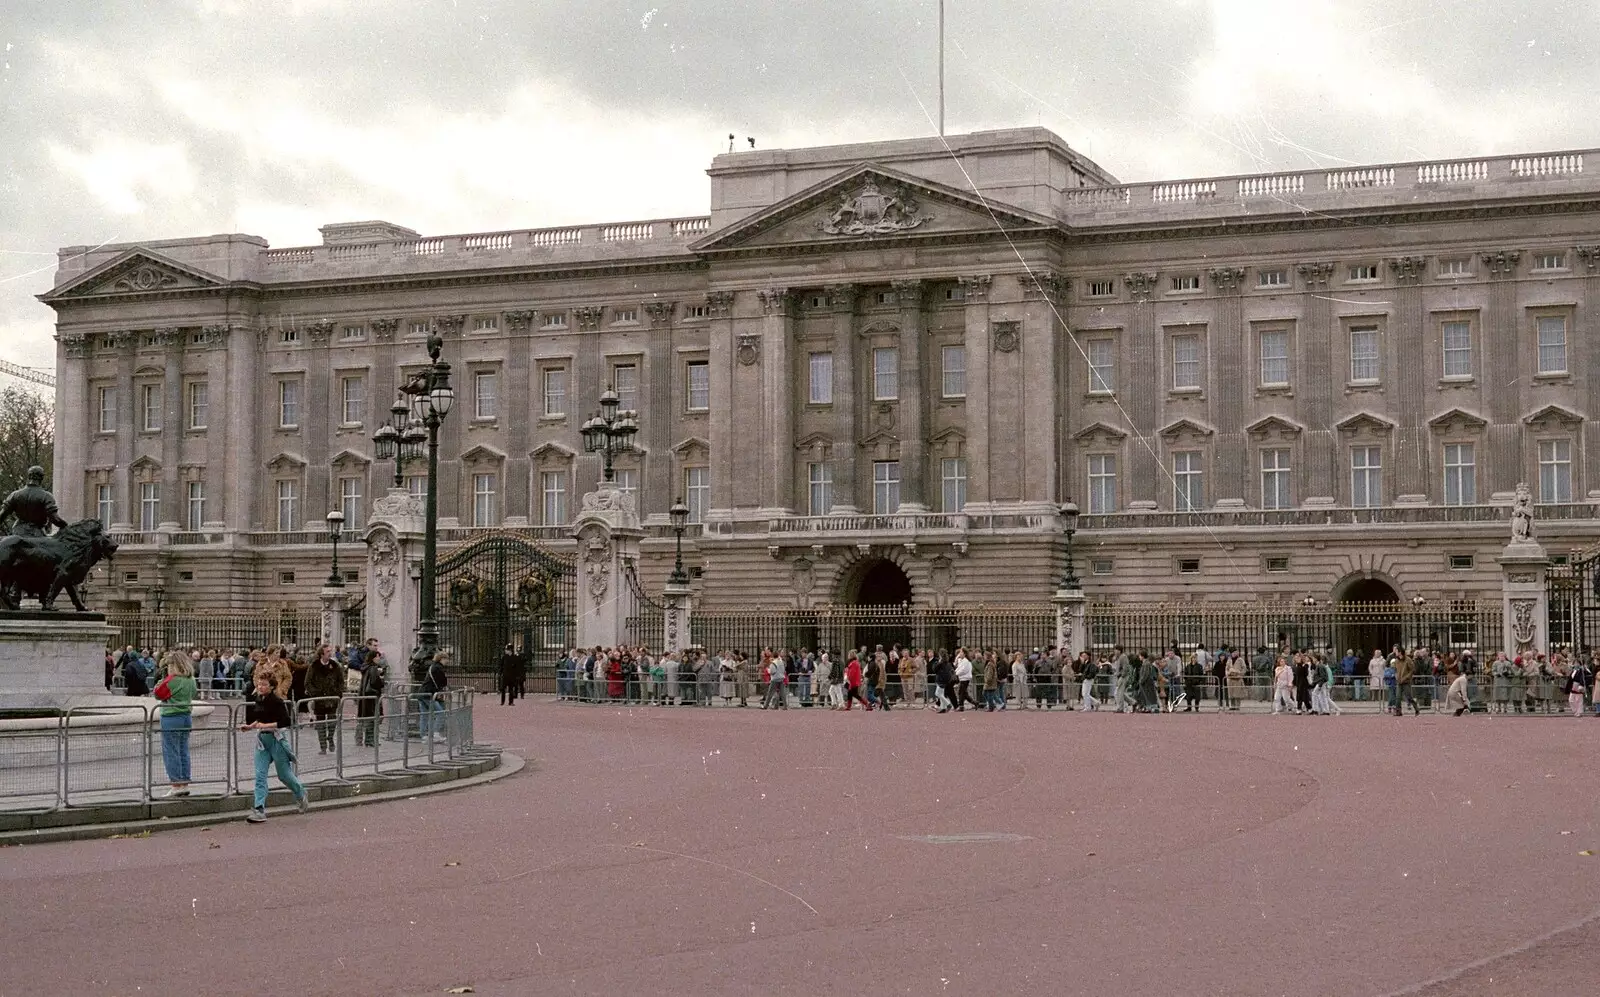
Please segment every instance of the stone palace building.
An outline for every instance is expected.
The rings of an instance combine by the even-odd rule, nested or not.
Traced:
[[[569,521],[601,473],[578,433],[608,385],[639,415],[638,452],[618,465],[647,527],[640,578],[658,592],[673,555],[666,509],[681,496],[695,522],[684,542],[698,605],[707,609],[909,603],[919,607],[1045,604],[1066,566],[1059,504],[1070,497],[1082,511],[1072,557],[1091,601],[1398,601],[1497,598],[1509,500],[1519,481],[1534,490],[1541,539],[1554,554],[1590,543],[1600,524],[1600,479],[1586,473],[1600,411],[1600,159],[1591,151],[1127,184],[1037,128],[823,148],[729,152],[710,165],[710,215],[433,237],[379,221],[326,225],[321,245],[277,249],[244,234],[65,248],[46,303],[58,313],[58,427],[54,485],[66,514],[106,520],[124,548],[91,589],[102,608],[196,612],[315,605],[331,559],[324,514],[339,508],[354,540],[372,501],[394,484],[394,463],[375,459],[371,436],[438,329],[459,395],[442,433],[441,520],[445,547],[508,527],[570,553]],[[343,548],[342,574],[365,571],[360,545]],[[401,487],[420,488],[419,467],[405,466]]]

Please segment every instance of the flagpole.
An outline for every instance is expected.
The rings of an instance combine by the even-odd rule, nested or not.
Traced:
[[[945,0],[939,0],[938,36],[938,92],[939,114],[939,134],[942,138],[945,133],[945,81],[944,52],[945,17]]]

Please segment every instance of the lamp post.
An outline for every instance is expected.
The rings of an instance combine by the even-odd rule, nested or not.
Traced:
[[[600,396],[601,413],[593,416],[582,425],[581,432],[585,452],[602,454],[603,460],[603,483],[612,483],[614,479],[614,457],[635,452],[632,438],[638,431],[637,414],[634,410],[619,409],[620,400],[613,388],[609,387]]]
[[[1415,633],[1413,641],[1413,649],[1421,645],[1425,624],[1422,614],[1422,609],[1426,602],[1425,597],[1418,593],[1410,600],[1414,610]]]
[[[439,632],[435,612],[435,564],[437,556],[437,517],[438,431],[453,406],[455,392],[450,383],[450,364],[440,359],[443,338],[435,331],[427,339],[426,348],[431,363],[416,374],[400,389],[402,401],[391,407],[391,421],[379,427],[373,438],[379,457],[394,457],[396,464],[396,486],[403,482],[401,469],[404,463],[419,456],[416,449],[426,442],[427,473],[424,509],[424,550],[421,567],[419,621],[416,632],[417,643],[411,659],[413,667],[430,659],[437,649]]]
[[[422,446],[428,438],[421,422],[413,418],[411,410],[403,394],[391,408],[389,420],[380,426],[372,438],[375,445],[376,457],[381,460],[393,459],[395,465],[393,482],[396,489],[404,484],[404,468],[407,463],[423,458]]]
[[[338,564],[338,546],[345,518],[341,510],[333,510],[326,514],[326,520],[333,545],[332,565],[330,575],[325,584],[330,587],[343,587],[344,583]]]
[[[689,582],[687,574],[684,570],[682,556],[682,538],[688,522],[689,510],[680,496],[669,509],[669,520],[675,536],[675,560],[674,567],[668,578],[669,585],[686,586]]]
[[[1078,506],[1069,498],[1061,505],[1059,510],[1062,521],[1066,547],[1066,563],[1060,586],[1062,590],[1073,591],[1081,589],[1081,582],[1076,573],[1073,562],[1071,545],[1080,513]]]

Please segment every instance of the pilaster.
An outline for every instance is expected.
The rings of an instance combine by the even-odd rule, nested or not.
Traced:
[[[854,284],[834,284],[827,287],[826,292],[833,317],[833,408],[835,424],[832,458],[834,481],[832,514],[855,514],[859,508],[857,461],[858,407],[858,359],[860,352],[855,341],[855,311],[859,289]]]
[[[1157,432],[1158,404],[1162,393],[1161,374],[1161,348],[1152,299],[1158,277],[1156,272],[1133,272],[1122,278],[1132,300],[1130,320],[1122,359],[1123,369],[1132,372],[1156,371],[1146,384],[1151,385],[1149,390],[1118,391],[1118,397],[1125,400],[1125,408],[1137,436],[1152,440]],[[1134,444],[1127,454],[1131,466],[1126,501],[1130,507],[1137,503],[1154,509],[1159,500],[1161,476],[1156,458],[1146,446]]]
[[[1297,271],[1303,283],[1303,314],[1306,318],[1304,327],[1296,330],[1293,340],[1300,363],[1292,375],[1301,423],[1308,427],[1303,443],[1304,485],[1299,497],[1302,505],[1309,499],[1325,500],[1331,504],[1337,495],[1339,462],[1336,434],[1331,431],[1335,382],[1332,346],[1336,330],[1334,302],[1327,291],[1334,268],[1333,262],[1300,264]]]
[[[968,453],[976,456],[968,465],[968,504],[992,502],[990,466],[990,316],[989,295],[993,280],[992,275],[983,274],[959,277],[964,293],[964,346],[967,368],[966,378],[965,425]]]
[[[1210,270],[1209,275],[1216,293],[1215,324],[1208,332],[1209,346],[1207,357],[1211,365],[1204,383],[1215,386],[1209,410],[1215,418],[1214,467],[1214,485],[1208,500],[1215,505],[1251,505],[1248,473],[1246,469],[1247,443],[1244,433],[1247,386],[1251,381],[1250,351],[1246,348],[1241,289],[1246,270],[1239,267],[1219,267]]]
[[[762,366],[763,421],[766,427],[767,447],[762,506],[776,513],[792,511],[796,506],[794,492],[794,427],[796,398],[794,368],[790,350],[793,342],[792,293],[786,288],[768,288],[759,294],[765,317],[758,360]],[[741,349],[740,363],[745,360]]]
[[[153,333],[153,340],[162,353],[163,364],[161,446],[161,508],[159,529],[176,531],[182,521],[186,497],[180,494],[179,466],[181,455],[181,442],[186,420],[182,355],[182,334],[179,328],[163,328]]]
[[[891,284],[900,310],[898,415],[900,475],[900,511],[926,511],[929,480],[927,461],[926,430],[930,372],[925,357],[925,317],[924,312],[925,284],[920,280],[897,280]]]
[[[1524,349],[1530,330],[1525,330],[1517,312],[1518,285],[1515,276],[1520,251],[1502,251],[1481,256],[1482,263],[1489,276],[1488,309],[1479,330],[1485,364],[1484,394],[1488,423],[1483,457],[1478,458],[1487,464],[1479,484],[1481,496],[1512,491],[1524,474],[1522,408],[1524,373],[1530,377],[1536,368],[1526,362],[1537,354],[1536,339],[1532,353]],[[1574,341],[1569,335],[1569,350]]]
[[[226,351],[228,368],[226,399],[229,451],[227,466],[229,498],[225,512],[225,522],[230,531],[243,532],[252,529],[260,488],[259,438],[270,420],[262,417],[266,389],[259,384],[258,372],[265,334],[259,330],[243,329],[229,335]]]
[[[735,442],[732,403],[733,371],[733,311],[735,296],[733,291],[713,291],[707,294],[708,322],[710,413],[710,470],[711,506],[713,510],[731,511],[734,505],[733,461],[735,452],[742,441]]]
[[[682,485],[673,481],[672,428],[675,413],[683,409],[682,398],[675,398],[673,388],[676,378],[680,377],[673,348],[673,326],[677,303],[669,301],[650,301],[644,307],[649,326],[647,355],[654,360],[640,374],[644,425],[646,429],[644,443],[650,450],[641,484],[644,493],[652,496],[652,503],[658,511],[662,502],[670,505],[682,492]]]
[[[1396,279],[1394,322],[1388,332],[1390,342],[1380,355],[1387,357],[1381,376],[1384,391],[1399,396],[1389,403],[1398,420],[1395,461],[1397,483],[1396,496],[1428,496],[1436,491],[1431,470],[1437,462],[1423,407],[1424,399],[1431,396],[1426,390],[1414,390],[1407,376],[1418,376],[1427,369],[1424,351],[1424,305],[1420,282],[1426,268],[1426,261],[1420,257],[1401,257],[1390,261],[1390,268]]]

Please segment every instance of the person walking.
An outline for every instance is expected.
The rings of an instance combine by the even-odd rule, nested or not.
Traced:
[[[1471,705],[1468,695],[1468,678],[1465,670],[1453,670],[1446,675],[1453,675],[1448,688],[1445,700],[1445,710],[1454,712],[1454,716],[1459,717],[1470,711]]]
[[[386,684],[387,660],[379,651],[375,640],[369,641],[365,662],[357,692],[357,742],[358,746],[377,747],[378,718],[381,714],[381,697]]]
[[[954,661],[954,672],[956,687],[956,712],[964,712],[969,701],[975,708],[980,706],[971,691],[974,668],[964,649],[958,647]]]
[[[507,642],[498,661],[496,674],[497,684],[501,705],[514,705],[519,694],[520,684],[516,677],[521,657],[516,653],[514,644]]]
[[[190,743],[192,728],[192,704],[197,691],[192,659],[181,652],[167,652],[162,662],[166,674],[152,693],[160,701],[159,714],[163,762],[169,785],[164,797],[184,797],[190,795],[191,768]]]
[[[851,652],[849,660],[844,669],[844,682],[845,690],[843,710],[850,711],[856,701],[861,702],[865,710],[870,711],[872,707],[871,703],[862,695],[862,668],[855,652]]]
[[[320,755],[337,749],[337,733],[334,720],[340,705],[340,698],[345,690],[345,668],[334,659],[332,646],[325,643],[318,646],[315,659],[306,669],[305,694],[313,714]]]
[[[1420,709],[1411,688],[1415,673],[1414,658],[1397,650],[1393,663],[1395,671],[1395,681],[1394,690],[1391,696],[1391,704],[1395,716],[1403,716],[1402,699],[1412,707],[1415,715],[1420,715]]]
[[[280,781],[291,791],[299,812],[304,813],[309,809],[309,797],[295,773],[295,757],[288,744],[285,734],[291,723],[290,712],[274,683],[275,673],[258,668],[255,678],[255,701],[251,712],[254,719],[241,726],[241,730],[257,731],[254,760],[255,777],[253,807],[247,819],[251,823],[261,823],[267,819],[268,779],[269,769],[275,767]]]
[[[1100,703],[1094,695],[1094,684],[1098,674],[1098,666],[1085,651],[1080,657],[1079,674],[1081,682],[1081,702],[1078,709],[1087,712],[1098,711]]]
[[[443,663],[448,659],[448,651],[441,650],[436,652],[426,661],[416,696],[419,713],[419,734],[424,739],[444,740],[447,736],[446,732],[439,729],[445,717],[444,707],[441,698],[448,687],[448,677]],[[620,676],[613,676],[612,687],[618,690],[614,695],[620,695]],[[614,656],[611,664],[617,664]]]
[[[1275,692],[1272,714],[1299,712],[1293,695],[1294,671],[1286,659],[1280,657],[1274,673],[1273,687]]]

